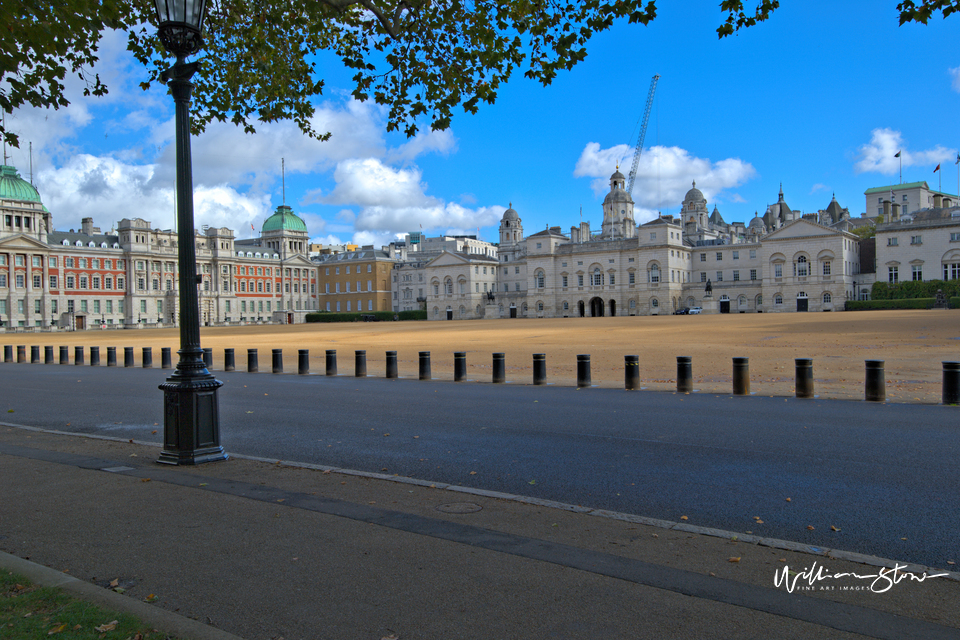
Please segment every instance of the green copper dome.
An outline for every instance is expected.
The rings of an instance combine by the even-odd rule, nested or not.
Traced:
[[[14,167],[5,165],[0,165],[0,199],[27,201],[40,203],[41,199],[37,190],[30,184],[21,178]]]
[[[282,205],[277,208],[276,212],[265,221],[262,227],[262,232],[275,231],[286,231],[307,232],[307,228],[305,222],[293,212],[292,208],[286,205]]]

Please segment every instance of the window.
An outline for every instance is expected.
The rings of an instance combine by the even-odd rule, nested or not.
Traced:
[[[515,284],[515,291],[520,291],[520,284],[521,283],[517,282]],[[582,275],[581,278],[582,280]]]
[[[564,275],[562,277],[562,287],[566,288],[568,285],[568,276]]]
[[[783,303],[783,299],[782,295],[778,293],[774,297],[774,304],[777,305],[782,305]]]
[[[707,277],[705,272],[701,272],[700,275],[700,282],[703,283],[707,281]]]
[[[22,255],[16,255],[15,258],[15,266],[24,266],[25,261],[24,260],[24,256]]]
[[[659,265],[655,264],[651,266],[650,275],[650,282],[656,284],[660,282],[660,272]]]
[[[943,264],[943,280],[956,279],[960,278],[960,263],[954,263],[950,264]]]
[[[922,265],[912,265],[912,281],[922,281],[923,279]]]
[[[889,266],[888,269],[888,283],[895,284],[899,282],[898,267],[896,266]]]
[[[651,241],[656,240],[656,232],[651,232],[650,235],[650,239]]]
[[[116,286],[117,290],[123,290],[124,288],[124,278],[120,277],[119,276],[116,280]]]
[[[145,278],[141,277],[139,277],[137,281],[138,284],[137,287],[138,290],[144,290],[145,288]]]
[[[635,272],[632,271],[628,273],[628,283],[632,285],[635,284]]]
[[[750,280],[753,281],[757,280],[757,270],[755,269],[750,269]]]
[[[716,259],[717,261],[721,261],[722,259],[722,252],[716,252]]]
[[[66,287],[69,289],[74,289],[75,287],[75,277],[69,274],[66,278]]]
[[[58,287],[58,278],[56,275],[53,275],[49,276],[49,283],[50,289],[57,289]],[[4,281],[3,286],[5,286],[5,282]]]
[[[739,259],[739,251],[733,251],[732,254],[732,259],[737,260]]]
[[[88,301],[86,300],[81,300],[80,304],[80,308],[81,312],[88,312]]]
[[[716,280],[717,282],[721,282],[723,279],[723,272],[721,271],[717,271],[716,274]]]
[[[74,300],[68,300],[67,303],[67,312],[72,314],[75,310],[75,304]]]
[[[739,281],[740,279],[740,274],[739,270],[734,270],[733,273],[733,280],[735,281]]]
[[[595,268],[592,278],[592,286],[603,286],[603,275],[599,268]]]
[[[830,276],[831,274],[831,262],[829,261],[824,261],[822,264],[822,274],[825,276]]]
[[[749,255],[750,259],[756,259],[756,251],[755,249],[751,249],[749,252]]]
[[[542,243],[539,242],[535,244],[537,249],[541,249],[542,247]]]
[[[41,300],[38,299],[34,301],[34,313],[38,315],[42,313],[42,306]]]
[[[898,238],[896,237],[890,237],[887,242],[887,246],[898,246]]]
[[[543,271],[537,271],[536,276],[536,287],[539,289],[543,289],[545,285],[545,275]]]
[[[113,313],[113,301],[111,300],[106,300],[105,306],[106,308],[106,313]]]
[[[702,262],[706,262],[706,253],[701,253],[700,256],[700,261]]]
[[[42,288],[42,276],[40,275],[34,275],[33,278],[33,289],[38,290]]]
[[[154,278],[153,280],[152,278],[152,288],[155,292],[160,290],[160,282],[158,278]]]
[[[911,236],[911,240],[910,244],[913,245],[921,245],[922,243],[921,236],[919,235],[915,235],[917,236]]]
[[[578,286],[581,287],[583,286],[583,276],[582,274],[578,274],[577,278],[578,280]]]
[[[774,274],[775,278],[782,278],[782,263],[777,263],[774,265],[774,269],[775,273]]]
[[[659,303],[658,299],[654,298],[652,299],[651,300],[651,307],[655,309],[659,309]]]
[[[960,241],[960,232],[952,232],[950,236],[950,240],[951,242],[955,242]]]
[[[832,297],[830,293],[826,291],[823,295],[823,302],[824,304],[828,304],[832,302]]]
[[[806,277],[808,273],[808,267],[807,258],[804,256],[799,256],[797,263],[797,277]]]
[[[35,267],[41,267],[41,257],[39,256],[32,256],[32,266]]]
[[[615,285],[615,274],[612,274],[612,272],[609,276],[609,284],[611,285]]]

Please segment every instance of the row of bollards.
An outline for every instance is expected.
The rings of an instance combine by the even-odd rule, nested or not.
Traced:
[[[865,401],[880,402],[886,401],[884,364],[883,360],[865,360]],[[960,362],[943,361],[942,404],[960,404]],[[795,394],[797,398],[814,398],[813,360],[809,358],[795,358]],[[732,395],[750,395],[749,358],[733,357]],[[693,389],[692,358],[688,356],[677,356],[677,393],[691,393]],[[640,390],[639,355],[624,355],[624,389]],[[592,386],[590,355],[581,353],[577,358],[577,388]],[[533,354],[533,385],[547,385],[546,354]],[[505,353],[492,353],[492,384],[506,383]],[[454,352],[454,382],[467,380],[466,352]],[[430,351],[420,351],[419,356],[419,380],[432,380]],[[386,379],[398,379],[397,351],[386,351]],[[355,377],[367,377],[366,350],[355,350]],[[336,350],[325,350],[325,374],[332,377],[338,375]],[[301,348],[298,352],[298,375],[310,374],[309,350]],[[272,349],[272,372],[279,375],[284,372],[282,349]],[[247,372],[259,372],[258,349],[247,349]],[[224,352],[224,371],[236,371],[235,350],[227,347]],[[123,367],[135,367],[134,347],[123,347]],[[142,347],[141,364],[143,368],[153,368],[152,347]],[[172,369],[171,348],[163,347],[161,351],[161,369]],[[92,345],[89,349],[90,366],[100,366],[100,348]],[[117,347],[107,347],[107,367],[117,367]],[[54,346],[44,346],[43,363],[55,365]],[[77,345],[74,349],[74,365],[85,364],[85,348]],[[40,346],[30,346],[29,363],[41,363]],[[69,346],[59,346],[59,365],[69,364]],[[26,345],[17,345],[16,363],[27,363]],[[203,348],[203,362],[211,370],[213,362],[212,348]],[[9,363],[14,361],[13,345],[4,345],[3,361]]]

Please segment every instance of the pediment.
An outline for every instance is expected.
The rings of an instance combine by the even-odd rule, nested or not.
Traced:
[[[446,251],[445,251],[432,260],[427,266],[433,267],[446,266],[458,266],[466,264],[469,264],[469,260],[459,255]]]
[[[792,222],[763,237],[762,242],[782,240],[787,240],[797,238],[835,236],[841,235],[838,231],[808,220],[800,219]]]
[[[45,243],[23,234],[16,234],[0,239],[0,247],[7,250],[39,250],[37,249],[49,250],[51,247]]]

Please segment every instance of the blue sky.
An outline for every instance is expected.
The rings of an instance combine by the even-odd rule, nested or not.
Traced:
[[[937,189],[936,164],[942,163],[943,191],[956,193],[960,90],[959,17],[899,27],[895,0],[834,2],[787,0],[769,21],[719,42],[714,31],[722,19],[717,2],[662,0],[658,18],[648,26],[622,25],[594,39],[586,61],[545,88],[516,74],[493,105],[482,105],[478,115],[456,114],[450,130],[410,138],[385,132],[383,109],[349,100],[349,75],[332,60],[324,71],[328,90],[318,105],[315,127],[334,133],[328,143],[307,139],[291,124],[262,125],[254,136],[229,125],[215,125],[193,141],[196,225],[228,226],[249,238],[281,201],[280,158],[286,158],[286,201],[304,218],[315,241],[383,244],[406,231],[474,233],[495,242],[500,214],[512,202],[529,234],[557,224],[567,230],[582,217],[599,229],[602,197],[618,160],[629,171],[633,139],[652,75],[661,74],[634,192],[637,222],[676,212],[693,179],[727,221],[746,221],[776,201],[781,182],[789,206],[810,213],[827,206],[833,194],[855,216],[863,212],[865,189],[899,182],[896,150],[902,150],[904,182],[924,180]],[[99,71],[112,89],[108,98],[81,98],[79,84],[71,87],[74,104],[59,111],[21,110],[6,122],[21,135],[21,150],[7,150],[25,178],[29,174],[28,142],[33,141],[34,179],[58,229],[76,228],[87,215],[106,231],[124,217],[143,217],[159,228],[173,228],[173,104],[161,87],[145,93],[136,86],[145,75],[124,50],[124,37],[113,33],[105,39]]]

